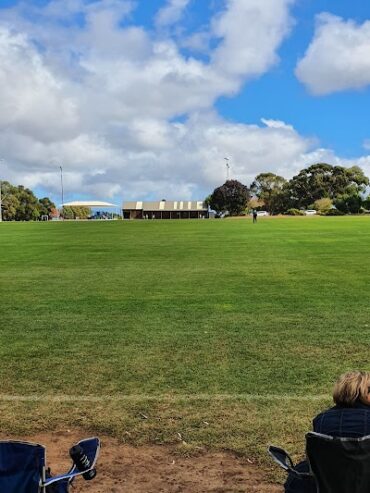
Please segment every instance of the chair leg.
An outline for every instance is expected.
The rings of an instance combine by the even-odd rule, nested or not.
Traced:
[[[46,478],[46,469],[44,464],[44,467],[42,469],[42,485],[40,489],[40,492],[42,493],[46,493],[46,488],[45,484]]]

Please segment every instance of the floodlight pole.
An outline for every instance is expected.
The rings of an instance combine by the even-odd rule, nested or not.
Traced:
[[[62,207],[63,221],[64,219],[64,196],[63,179],[63,170],[62,166],[60,166],[60,170],[61,184],[61,191],[62,203]]]
[[[228,182],[229,178],[230,170],[229,158],[225,157],[224,160],[225,158],[226,166],[226,179]]]

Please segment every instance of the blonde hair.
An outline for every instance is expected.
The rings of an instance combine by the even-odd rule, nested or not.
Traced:
[[[366,398],[369,393],[370,381],[370,372],[360,371],[351,371],[340,376],[335,384],[333,394],[333,399],[336,404],[340,406],[352,406],[358,399],[365,403],[367,403]]]

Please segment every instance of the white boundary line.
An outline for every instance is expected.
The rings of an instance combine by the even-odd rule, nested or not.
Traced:
[[[307,394],[303,395],[293,394],[223,394],[198,393],[200,394],[162,394],[156,395],[150,394],[133,394],[127,395],[119,394],[94,396],[96,395],[70,395],[62,394],[56,395],[50,394],[40,395],[36,394],[22,395],[0,394],[0,401],[15,402],[90,402],[138,402],[142,401],[165,402],[196,401],[222,401],[233,400],[256,401],[304,401],[308,402],[313,401],[323,401],[331,399],[328,394]]]

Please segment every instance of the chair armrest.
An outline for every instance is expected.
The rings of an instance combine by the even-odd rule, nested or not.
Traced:
[[[95,468],[97,460],[99,455],[100,449],[100,440],[96,437],[82,440],[76,444],[82,447],[90,462],[90,467],[81,471],[77,469],[76,465],[74,463],[68,473],[63,474],[48,478],[43,482],[43,486],[47,486],[60,481],[67,480],[70,482],[77,476],[81,476]]]
[[[74,478],[83,474],[88,471],[83,471],[81,472],[77,470],[75,466],[73,466],[73,468],[67,473],[51,477],[47,479],[43,482],[43,486],[48,486],[51,484],[56,483],[60,481],[67,480],[71,482]]]
[[[272,445],[268,447],[268,453],[277,464],[287,472],[295,475],[300,478],[307,477],[313,477],[309,472],[301,472],[297,471],[294,465],[293,461],[287,452],[281,448]]]

